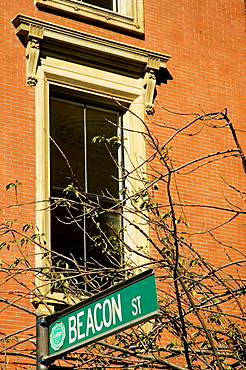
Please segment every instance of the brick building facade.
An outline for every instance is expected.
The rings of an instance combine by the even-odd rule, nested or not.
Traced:
[[[130,156],[129,166],[137,167],[141,158],[151,156],[154,149],[138,137],[131,138],[131,130],[142,131],[141,117],[162,145],[180,128],[190,121],[194,115],[182,115],[173,113],[215,113],[227,108],[238,142],[229,127],[214,128],[220,121],[205,124],[197,123],[172,140],[170,152],[176,167],[181,166],[174,193],[175,202],[180,204],[209,205],[211,209],[179,207],[179,213],[185,213],[190,225],[190,233],[198,233],[193,237],[199,252],[211,262],[218,261],[222,264],[228,263],[227,251],[218,248],[213,240],[218,239],[225,245],[234,247],[231,251],[231,260],[240,259],[245,250],[244,219],[240,213],[228,226],[229,215],[216,207],[244,210],[244,172],[240,156],[246,150],[245,119],[245,0],[178,0],[174,1],[134,0],[115,1],[37,0],[14,0],[2,3],[1,20],[1,124],[1,222],[18,219],[17,228],[30,222],[39,226],[39,232],[47,234],[48,249],[51,242],[50,217],[45,214],[46,203],[42,202],[69,183],[57,180],[56,167],[63,166],[54,153],[53,165],[49,163],[50,146],[48,136],[50,119],[57,120],[50,117],[49,96],[53,97],[54,117],[58,115],[63,105],[73,103],[73,108],[67,105],[68,120],[70,109],[83,109],[85,122],[89,123],[99,110],[107,110],[108,117],[118,125],[117,101],[135,114],[130,117],[126,112],[126,134]],[[35,355],[31,352],[26,359],[20,355],[26,351],[24,341],[17,357],[11,357],[12,349],[20,338],[30,338],[31,350],[35,350],[35,337],[32,337],[35,323],[35,306],[30,295],[35,289],[31,267],[43,263],[38,245],[24,244],[21,256],[28,255],[27,271],[20,274],[17,281],[9,277],[4,268],[19,256],[12,244],[9,250],[2,244],[3,276],[1,287],[1,317],[0,330],[3,340],[1,351],[1,366],[6,370],[10,365],[16,368],[32,368]],[[211,157],[204,158],[208,166],[201,166],[195,173],[189,172],[195,165],[182,169],[182,164],[193,161],[197,158],[217,152],[227,156],[221,161],[210,163]],[[93,183],[104,179],[93,181],[94,161],[92,175],[88,169],[87,181],[81,174],[81,182],[85,181],[90,193],[97,193]],[[61,146],[65,135],[73,134],[66,128],[58,127],[57,141]],[[157,199],[165,203],[167,198],[164,186],[157,195]],[[241,152],[237,152],[239,158],[228,155],[227,150],[238,150],[240,144]],[[156,162],[155,173],[162,173],[163,168]],[[11,239],[3,230],[2,240]],[[11,182],[13,187],[7,191],[3,188]],[[136,244],[141,244],[141,237],[136,235]],[[25,333],[19,332],[24,327],[31,327]],[[54,190],[51,195],[50,184],[53,180]],[[22,296],[27,286],[30,294]],[[213,233],[218,224],[224,225]],[[71,124],[76,128],[78,123],[74,120]],[[57,242],[57,250],[63,246]],[[79,107],[78,98],[84,105]],[[93,129],[91,135],[98,135]],[[47,313],[47,308],[39,311]],[[204,231],[212,230],[210,235]],[[103,160],[96,165],[102,166]],[[61,231],[60,238],[65,238]]]

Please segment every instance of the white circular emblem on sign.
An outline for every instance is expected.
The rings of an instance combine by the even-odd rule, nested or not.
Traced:
[[[66,332],[64,324],[61,322],[57,322],[53,327],[50,334],[50,344],[53,349],[54,350],[56,351],[60,349],[62,346],[64,342],[66,334]]]

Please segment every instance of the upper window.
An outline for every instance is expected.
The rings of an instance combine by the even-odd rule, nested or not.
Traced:
[[[99,23],[102,27],[106,27],[122,30],[139,34],[144,34],[143,0],[36,0],[36,5],[52,12],[61,12],[66,16],[78,18],[84,21],[93,22],[98,25]]]

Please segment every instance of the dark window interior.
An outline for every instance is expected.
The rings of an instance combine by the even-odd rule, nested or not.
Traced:
[[[103,107],[76,101],[68,98],[64,99],[55,95],[50,97],[50,134],[52,139],[50,147],[51,157],[51,197],[53,205],[51,213],[51,249],[59,254],[54,259],[66,268],[75,269],[75,263],[61,257],[75,258],[79,265],[86,269],[97,268],[98,264],[107,268],[115,267],[120,260],[120,252],[116,249],[110,257],[105,249],[105,243],[100,243],[98,224],[108,239],[114,235],[112,229],[117,231],[120,227],[120,218],[117,213],[100,211],[96,213],[94,218],[86,217],[86,207],[78,203],[78,199],[72,194],[64,193],[64,188],[71,184],[78,186],[69,166],[71,167],[79,183],[84,190],[87,201],[94,203],[98,202],[105,209],[115,209],[115,202],[110,200],[111,196],[118,198],[119,187],[117,162],[119,158],[119,149],[111,147],[111,156],[103,143],[93,143],[92,139],[96,136],[104,136],[108,138],[119,135],[120,113],[113,109],[107,109]],[[84,283],[80,278],[76,277],[79,286],[84,290]],[[58,207],[56,202],[58,198],[64,199]],[[68,207],[66,199],[72,202]],[[96,280],[95,276],[91,278]]]
[[[111,10],[113,10],[113,0],[83,0],[83,2],[93,5],[95,5],[99,7]]]

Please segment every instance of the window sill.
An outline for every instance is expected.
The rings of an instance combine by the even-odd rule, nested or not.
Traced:
[[[96,7],[92,5],[68,0],[36,0],[35,4],[37,7],[42,8],[48,11],[57,12],[62,13],[70,17],[73,17],[82,21],[92,21],[95,23],[107,28],[107,27],[112,28],[121,32],[123,30],[140,35],[144,35],[144,26],[143,7],[142,0],[131,0],[131,10],[129,15],[124,15],[109,10]]]

